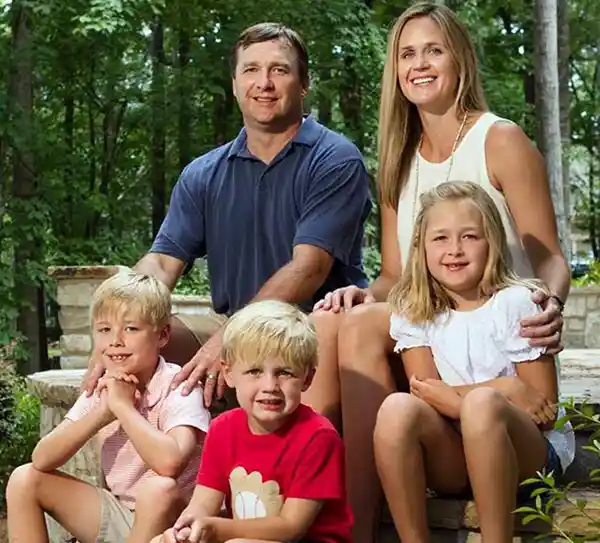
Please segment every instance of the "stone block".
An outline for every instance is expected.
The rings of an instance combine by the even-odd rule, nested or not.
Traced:
[[[591,311],[588,315],[586,320],[585,333],[585,340],[586,344],[585,347],[595,349],[600,348],[600,311]]]
[[[66,370],[72,370],[85,369],[88,367],[89,357],[88,355],[74,355],[70,356],[60,356],[60,363],[61,369]]]
[[[64,335],[75,333],[89,333],[90,327],[89,306],[82,306],[78,307],[72,306],[61,306],[58,317],[60,326]]]
[[[172,295],[172,310],[173,314],[189,314],[193,315],[208,314],[212,311],[212,302],[210,296]]]
[[[91,352],[92,342],[91,334],[70,334],[61,336],[60,341],[60,348],[63,356],[67,356],[73,354],[82,354],[86,355]]]
[[[57,286],[57,302],[62,307],[66,306],[89,307],[93,294],[97,288],[104,280],[95,279],[66,279],[59,282]]]
[[[565,348],[574,349],[580,349],[585,347],[585,336],[583,332],[573,332],[568,329],[564,329],[562,336],[562,340],[564,344]]]
[[[586,298],[586,306],[588,310],[592,310],[600,308],[600,294],[590,293]]]
[[[31,393],[40,398],[40,438],[51,432],[62,420],[79,395],[79,388],[84,372],[80,370],[52,370],[34,374],[28,377],[28,387]],[[77,452],[60,470],[66,473],[96,486],[101,486],[103,482],[100,466],[99,449],[96,439],[92,439]],[[70,535],[57,523],[47,515],[46,519],[50,543],[62,543],[70,540]]]
[[[566,302],[564,313],[565,317],[585,317],[586,313],[586,296],[579,292],[573,292]]]
[[[585,330],[585,319],[575,317],[565,318],[566,328],[570,331],[581,332]]]

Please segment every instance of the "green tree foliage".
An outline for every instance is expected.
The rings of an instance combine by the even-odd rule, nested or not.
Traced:
[[[34,94],[32,128],[26,142],[34,157],[37,192],[25,201],[15,202],[11,190],[13,158],[24,136],[15,120],[20,112],[11,110],[10,75],[15,62],[11,13],[18,0],[0,0],[0,187],[0,342],[5,343],[18,335],[15,324],[20,305],[14,294],[15,273],[39,284],[48,265],[118,264],[131,265],[145,252],[166,209],[171,190],[182,167],[194,157],[234,137],[242,124],[232,93],[228,62],[231,48],[242,28],[264,20],[280,21],[299,30],[307,42],[311,57],[311,90],[305,107],[324,123],[350,137],[363,150],[369,167],[375,177],[379,84],[384,60],[387,28],[410,2],[399,0],[315,0],[307,2],[265,0],[261,2],[201,0],[197,2],[153,0],[28,0],[25,4],[31,20]],[[468,0],[446,3],[456,8],[472,33],[479,54],[489,105],[493,110],[520,123],[533,137],[534,121],[532,110],[532,8],[530,0]],[[598,127],[598,3],[593,0],[570,1],[573,24],[572,87],[577,96],[573,103],[573,139],[597,155]],[[367,260],[371,276],[378,272],[378,226],[375,212],[368,227]],[[36,261],[13,271],[14,250],[30,239],[40,240]],[[183,290],[206,290],[206,281],[195,270]],[[16,214],[16,204],[27,207]]]

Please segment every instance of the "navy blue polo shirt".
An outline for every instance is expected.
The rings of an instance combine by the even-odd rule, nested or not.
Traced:
[[[369,179],[361,154],[349,140],[325,127],[309,115],[294,137],[269,165],[251,155],[246,146],[246,133],[243,128],[236,139],[196,159],[185,168],[173,190],[167,215],[150,251],[165,254],[187,262],[206,255],[210,277],[213,306],[217,313],[231,314],[252,300],[269,278],[291,261],[294,245],[307,244],[322,248],[334,257],[334,264],[328,277],[313,298],[299,304],[307,310],[327,292],[339,287],[351,284],[366,286],[367,282],[363,269],[361,251],[364,223],[370,210]]]

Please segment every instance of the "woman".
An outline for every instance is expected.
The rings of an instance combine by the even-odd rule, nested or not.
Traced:
[[[350,502],[355,514],[355,542],[372,541],[380,489],[374,464],[372,437],[377,412],[384,398],[398,387],[392,373],[402,367],[398,359],[388,364],[395,345],[389,334],[389,310],[385,301],[402,268],[402,254],[407,256],[420,194],[438,184],[450,180],[472,181],[482,186],[498,206],[507,234],[514,268],[521,276],[541,278],[553,295],[549,297],[537,290],[532,297],[544,310],[540,315],[523,320],[521,334],[537,346],[546,346],[550,355],[560,351],[561,311],[569,290],[570,272],[559,244],[554,213],[543,158],[519,127],[488,112],[479,78],[474,48],[465,29],[448,7],[427,2],[412,6],[401,15],[390,32],[382,84],[380,109],[378,182],[380,191],[382,224],[382,268],[380,277],[366,290],[350,287],[329,294],[316,306],[315,319],[327,320],[332,336],[339,330],[337,343],[332,338],[321,344],[320,373],[314,392],[310,390],[306,401],[317,407],[331,406],[341,383],[341,405],[347,456],[347,483]],[[325,383],[322,378],[332,376],[339,363],[340,382]],[[527,390],[516,390],[512,393],[527,400]]]

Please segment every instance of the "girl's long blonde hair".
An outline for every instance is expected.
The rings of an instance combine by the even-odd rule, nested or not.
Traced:
[[[505,231],[499,212],[494,202],[484,189],[472,182],[445,182],[422,194],[420,198],[421,208],[416,219],[407,264],[400,280],[389,293],[388,302],[395,313],[401,314],[411,322],[420,323],[432,321],[436,315],[455,308],[453,301],[445,289],[429,272],[426,259],[425,240],[428,212],[439,202],[470,200],[481,214],[484,234],[489,246],[488,258],[479,287],[480,297],[488,297],[502,289],[512,285],[522,285],[531,288],[545,289],[542,283],[535,280],[521,279],[512,271],[510,254]]]
[[[381,201],[397,210],[400,194],[407,181],[411,163],[421,137],[422,127],[416,106],[407,100],[400,88],[398,80],[398,58],[399,38],[404,27],[409,21],[421,17],[428,17],[438,25],[444,36],[445,44],[451,54],[458,73],[458,83],[455,105],[457,114],[461,113],[486,111],[487,107],[478,71],[475,49],[467,31],[452,10],[445,6],[431,2],[421,2],[410,7],[397,19],[388,36],[387,54],[382,78],[379,120],[378,149],[378,184]]]

